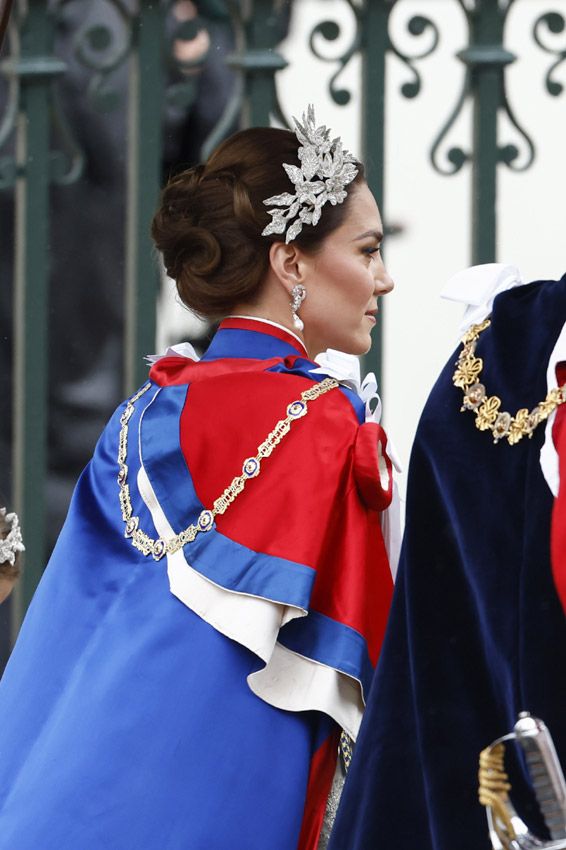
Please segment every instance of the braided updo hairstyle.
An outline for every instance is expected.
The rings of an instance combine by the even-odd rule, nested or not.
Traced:
[[[269,251],[271,243],[284,240],[284,235],[261,236],[262,231],[271,220],[263,200],[273,195],[294,191],[282,163],[300,165],[297,154],[300,143],[293,132],[274,128],[253,128],[236,133],[221,144],[205,163],[186,170],[173,177],[162,192],[160,204],[152,222],[152,237],[163,258],[167,274],[175,280],[180,298],[187,307],[203,317],[217,319],[229,315],[237,304],[254,302],[258,297],[269,266]],[[307,252],[315,253],[329,234],[342,223],[353,187],[364,180],[363,167],[358,163],[359,174],[348,187],[348,197],[342,205],[332,206],[329,202],[323,207],[321,219],[315,228],[307,224],[294,242]]]

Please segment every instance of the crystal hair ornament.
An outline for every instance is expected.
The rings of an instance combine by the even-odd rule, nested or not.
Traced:
[[[14,567],[17,553],[25,551],[24,547],[18,518],[16,513],[7,513],[5,507],[0,508],[0,515],[6,522],[10,526],[10,530],[5,538],[0,540],[0,564],[7,563]]]
[[[286,230],[285,243],[289,243],[301,233],[304,224],[316,225],[320,219],[322,206],[328,202],[334,206],[343,202],[347,196],[345,188],[358,174],[355,158],[343,148],[340,136],[330,140],[330,130],[324,126],[316,127],[314,108],[312,103],[303,115],[301,124],[295,117],[295,133],[301,145],[298,150],[298,157],[301,163],[300,167],[283,162],[283,166],[295,189],[295,194],[287,192],[264,199],[263,204],[274,207],[268,211],[273,220],[262,230],[262,235],[283,234]]]

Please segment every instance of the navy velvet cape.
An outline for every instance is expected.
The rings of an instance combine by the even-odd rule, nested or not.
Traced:
[[[564,617],[551,576],[549,542],[552,495],[542,475],[538,454],[544,439],[544,425],[539,425],[532,438],[510,447],[505,440],[494,446],[490,433],[477,431],[471,411],[461,413],[462,391],[452,385],[455,356],[449,360],[432,391],[420,421],[410,462],[406,530],[393,605],[384,645],[329,850],[484,850],[490,846],[485,814],[477,799],[478,755],[485,746],[511,730],[519,712],[525,709],[544,719],[553,736],[561,762],[566,767],[566,631]],[[559,281],[533,283],[501,294],[495,300],[491,327],[482,334],[476,352],[485,361],[481,379],[489,393],[502,397],[502,411],[533,407],[547,395],[546,370],[553,347],[566,320],[566,276]],[[537,826],[537,817],[529,786],[518,767],[513,776],[513,797],[527,821]]]

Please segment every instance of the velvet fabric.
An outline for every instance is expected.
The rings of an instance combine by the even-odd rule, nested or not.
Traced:
[[[284,710],[256,694],[248,683],[268,661],[248,641],[232,639],[212,617],[208,620],[173,592],[167,558],[157,561],[135,549],[127,537],[120,509],[117,460],[123,406],[111,418],[78,484],[65,526],[29,611],[0,686],[0,850],[291,850],[314,850],[336,758],[336,722],[319,705],[314,673],[300,711]],[[377,512],[365,505],[356,483],[355,445],[364,406],[349,390],[335,390],[316,400],[270,457],[262,459],[262,472],[211,529],[183,547],[184,567],[204,587],[228,601],[243,633],[266,643],[247,617],[251,597],[280,617],[281,628],[272,641],[289,662],[283,691],[295,688],[293,659],[315,671],[327,666],[332,676],[346,677],[358,700],[369,689],[384,630],[392,583]],[[220,495],[300,393],[321,378],[288,333],[234,321],[219,330],[201,364],[174,357],[158,362],[151,372],[148,390],[137,400],[128,423],[127,467],[131,501],[141,529],[156,539],[155,506],[143,492],[144,480],[175,534],[180,532]]]
[[[511,730],[520,711],[526,710],[543,719],[551,731],[561,762],[566,768],[566,630],[564,616],[552,577],[550,557],[550,525],[553,497],[542,475],[538,456],[544,437],[544,424],[514,447],[503,441],[495,445],[490,433],[477,430],[471,411],[460,412],[463,392],[452,384],[456,353],[448,361],[430,395],[419,424],[410,462],[405,535],[390,621],[330,846],[332,850],[482,850],[490,847],[485,812],[477,800],[478,755],[483,748]],[[531,409],[546,396],[546,371],[551,352],[566,320],[566,276],[560,280],[533,283],[499,295],[494,302],[491,327],[481,335],[476,354],[484,360],[481,380],[489,393],[501,397],[503,410]],[[523,817],[544,836],[522,762],[512,766],[513,796]]]

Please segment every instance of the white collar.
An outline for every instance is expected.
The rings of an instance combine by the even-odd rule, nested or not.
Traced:
[[[308,353],[303,340],[300,339],[293,331],[279,323],[264,318],[260,318],[256,316],[242,315],[230,315],[225,318],[230,319],[242,319],[254,321],[270,325],[283,331],[292,336],[297,341],[308,356]]]
[[[515,287],[526,285],[518,269],[512,265],[497,263],[488,263],[474,266],[464,269],[451,277],[441,292],[441,298],[463,303],[466,308],[458,333],[460,339],[472,324],[480,323],[491,314],[495,297],[502,292]]]
[[[146,355],[145,360],[151,365],[168,356],[177,356],[183,357],[197,361],[200,359],[192,345],[187,342],[183,342],[167,348],[165,352],[161,354]],[[253,316],[235,315],[231,315],[225,318],[232,319],[242,319],[255,321],[270,325],[284,331],[292,336],[298,342],[308,357],[308,353],[303,341],[294,333],[284,326],[273,321]]]

